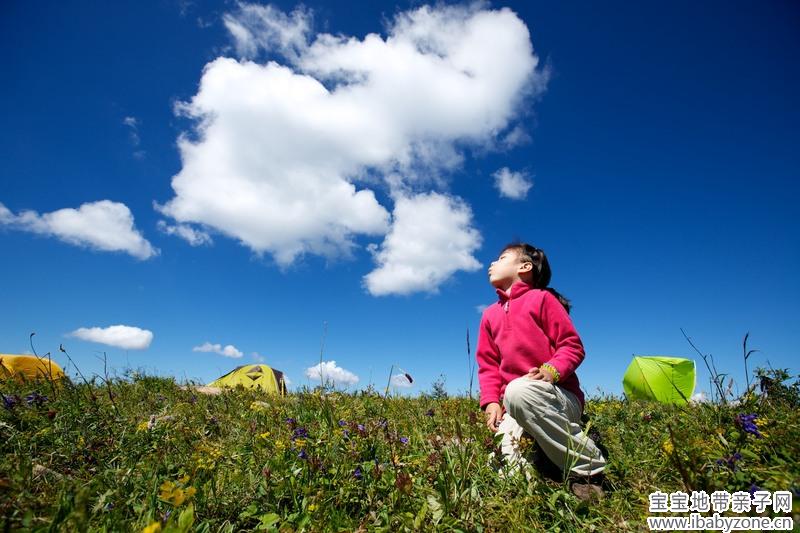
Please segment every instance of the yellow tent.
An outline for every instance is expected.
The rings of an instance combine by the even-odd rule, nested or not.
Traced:
[[[26,355],[0,354],[0,379],[33,380],[42,378],[55,380],[65,378],[64,372],[59,365],[48,358]]]
[[[238,367],[214,381],[208,384],[209,387],[226,387],[233,388],[240,385],[245,388],[257,388],[267,392],[285,394],[286,390],[283,372],[276,370],[265,364],[253,364]]]

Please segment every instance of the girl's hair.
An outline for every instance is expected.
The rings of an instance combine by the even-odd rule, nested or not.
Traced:
[[[555,296],[564,307],[569,314],[572,305],[569,300],[553,288],[548,286],[552,274],[549,262],[543,250],[529,244],[520,242],[515,242],[505,246],[501,253],[508,250],[515,250],[523,261],[531,262],[533,266],[531,284],[535,288],[546,290]]]

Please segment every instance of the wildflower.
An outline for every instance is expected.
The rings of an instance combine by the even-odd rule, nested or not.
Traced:
[[[304,460],[308,458],[307,454],[304,449],[301,449],[299,453],[297,455],[299,458]]]
[[[293,430],[296,425],[296,419],[292,418],[286,418],[285,421]]]
[[[402,492],[406,493],[410,492],[412,484],[412,478],[408,473],[404,472],[398,473],[396,478],[395,483],[396,488]]]
[[[362,424],[357,424],[357,428],[359,432],[365,432],[365,426]]]
[[[166,523],[169,519],[172,513],[172,509],[168,510],[162,514],[162,518],[161,520],[163,524],[167,524]]]
[[[160,492],[159,497],[161,500],[171,504],[175,507],[182,505],[187,500],[192,498],[196,491],[197,490],[193,487],[184,488],[168,480],[160,485]]]
[[[269,438],[270,436],[270,432],[266,431],[268,432],[261,433],[259,436],[260,438],[265,440]]]
[[[400,437],[399,441],[403,444],[407,444],[409,441],[410,440],[406,437]]]
[[[257,412],[263,412],[267,411],[268,407],[270,407],[270,404],[266,402],[262,401],[253,401],[250,405],[250,410]]]
[[[762,436],[758,429],[757,425],[755,424],[756,414],[738,414],[735,419],[736,424],[740,426],[745,433],[749,433],[754,435],[759,438],[763,437]]]
[[[425,416],[432,417],[433,417],[435,413],[433,408],[431,408],[426,411]]]
[[[310,436],[309,435],[306,428],[304,427],[298,427],[294,429],[293,433],[292,440],[301,439],[306,439]]]
[[[750,483],[752,484],[748,490],[752,498],[752,496],[756,491],[760,491],[761,489],[759,486],[754,483]]]
[[[25,398],[26,403],[29,405],[33,405],[40,406],[47,402],[48,400],[47,396],[42,395],[37,392],[39,391],[34,391]]]
[[[733,453],[730,457],[717,459],[716,464],[720,466],[726,466],[734,471],[737,470],[736,462],[742,459],[742,455],[738,452]]]
[[[339,426],[342,427],[346,426],[347,424],[347,422],[343,420],[339,420],[338,423]]]
[[[662,445],[662,449],[668,454],[672,454],[674,451],[674,446],[671,440],[665,440]]]
[[[307,510],[310,512],[312,512],[316,510],[318,506],[315,504],[313,503],[308,505]]]
[[[20,398],[16,395],[2,395],[4,409],[11,410],[20,403]]]
[[[141,421],[137,426],[137,431],[146,431],[149,429],[147,421]]]
[[[363,474],[362,470],[360,466],[357,466],[354,471],[353,473],[353,477],[359,480],[363,479]]]
[[[153,522],[144,528],[143,527],[142,533],[157,533],[161,531],[161,523],[159,522]]]
[[[379,427],[384,428],[386,428],[388,424],[388,422],[385,418],[381,418],[378,423]]]

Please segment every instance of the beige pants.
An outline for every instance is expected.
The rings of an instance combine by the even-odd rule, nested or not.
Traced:
[[[532,436],[550,460],[561,468],[562,472],[568,470],[575,475],[584,476],[592,475],[602,472],[606,464],[606,460],[591,438],[584,434],[579,424],[582,412],[580,402],[574,394],[548,382],[521,377],[510,382],[505,391],[504,402],[506,413],[499,426],[498,432],[503,434],[501,448],[507,463],[515,467],[521,464],[528,464],[519,449],[519,442],[524,432]]]

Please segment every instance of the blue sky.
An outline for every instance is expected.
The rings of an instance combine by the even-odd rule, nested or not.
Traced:
[[[294,386],[310,383],[305,370],[319,362],[323,323],[328,323],[323,358],[358,377],[351,389],[385,384],[391,364],[398,364],[416,378],[408,393],[424,391],[443,373],[451,393],[468,389],[467,328],[475,345],[479,306],[496,300],[484,271],[503,245],[519,237],[546,250],[553,269],[552,285],[574,301],[573,317],[588,354],[578,374],[586,392],[621,393],[621,377],[634,353],[695,357],[680,328],[742,384],[741,339],[749,330],[753,366],[769,364],[798,373],[800,228],[796,216],[798,181],[800,9],[790,2],[632,4],[527,2],[483,4],[356,3],[246,4],[167,1],[100,6],[77,2],[5,2],[0,10],[2,61],[0,152],[0,293],[5,309],[0,326],[0,353],[25,353],[33,331],[36,350],[66,364],[61,343],[85,373],[101,372],[104,350],[113,369],[140,368],[152,373],[208,382],[236,365],[262,360],[286,372]],[[92,343],[74,332],[116,325],[142,329]],[[698,389],[708,390],[708,375],[698,357]]]

